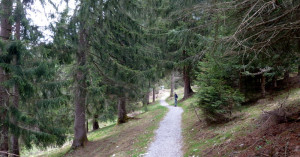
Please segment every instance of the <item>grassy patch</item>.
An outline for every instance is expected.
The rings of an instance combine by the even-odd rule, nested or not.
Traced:
[[[67,154],[67,156],[108,156],[112,155],[119,156],[138,156],[146,152],[148,144],[153,140],[154,134],[154,130],[156,130],[161,120],[164,116],[167,111],[167,107],[160,106],[159,103],[152,105],[148,105],[148,112],[145,112],[136,116],[135,119],[131,120],[127,123],[119,125],[115,125],[114,123],[99,124],[102,126],[99,130],[91,132],[88,135],[89,142],[87,146],[74,151],[74,150],[69,151],[70,149],[71,141],[63,147],[41,152],[39,152],[39,155],[30,155],[33,156],[37,156],[58,157],[63,156]]]
[[[268,111],[275,109],[278,105],[278,101],[280,101],[286,97],[287,93],[283,93],[275,97],[267,97],[269,98],[259,100],[255,105],[249,106],[242,106],[239,111],[235,112],[239,117],[234,120],[224,124],[210,126],[206,126],[203,120],[203,116],[200,110],[197,110],[198,115],[200,116],[201,121],[200,123],[195,113],[195,109],[190,105],[192,104],[196,105],[197,99],[195,95],[185,101],[178,104],[180,106],[184,109],[182,120],[183,135],[184,139],[184,144],[183,149],[185,157],[192,156],[206,156],[210,151],[214,151],[218,147],[224,147],[226,143],[231,141],[238,137],[245,136],[256,128],[256,124],[254,122],[261,114],[263,110]],[[300,93],[300,89],[293,89],[291,92],[286,104],[289,105],[293,105],[299,103],[300,101],[299,97]],[[172,104],[173,104],[172,100],[167,100]]]
[[[46,154],[44,154],[40,156],[55,157],[63,157],[70,149],[70,145],[63,147],[59,149],[48,152],[44,153]]]

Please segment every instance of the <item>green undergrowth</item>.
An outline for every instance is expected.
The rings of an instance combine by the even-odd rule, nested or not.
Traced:
[[[220,146],[221,144],[225,144],[235,139],[235,138],[247,135],[257,127],[256,121],[262,113],[262,111],[269,111],[274,109],[278,107],[279,102],[282,102],[286,97],[288,92],[283,92],[276,96],[269,96],[256,102],[255,104],[240,107],[239,111],[235,112],[233,115],[235,118],[231,121],[227,123],[223,124],[213,125],[206,125],[204,121],[204,117],[201,110],[194,107],[197,103],[197,99],[196,95],[184,101],[179,103],[178,106],[181,106],[184,110],[182,117],[182,125],[184,141],[183,149],[185,157],[194,156],[207,156],[209,152]],[[299,104],[300,100],[300,89],[298,88],[290,91],[289,97],[286,101],[286,105],[292,105]],[[168,104],[173,105],[174,104],[173,99],[168,99]],[[196,116],[195,110],[199,116]],[[179,89],[179,94],[181,94],[180,91]]]
[[[117,140],[117,138],[121,133],[138,126],[143,124],[144,128],[143,133],[140,133],[138,136],[130,137],[131,139],[135,139],[134,144],[130,146],[130,150],[115,150],[120,152],[113,153],[117,155],[120,154],[126,154],[126,156],[138,156],[143,153],[147,150],[147,146],[152,140],[154,136],[154,132],[158,127],[160,122],[164,116],[167,111],[167,108],[160,105],[158,103],[147,106],[147,112],[144,112],[136,116],[135,119],[131,120],[127,123],[120,125],[116,125],[116,122],[102,123],[100,124],[101,128],[99,130],[93,131],[88,134],[88,140],[94,142],[100,141],[104,139],[110,139],[113,141]],[[31,156],[36,157],[34,156],[47,157],[60,157],[73,150],[70,150],[71,140],[62,147],[58,148],[48,149],[47,151],[33,152],[31,149],[31,152],[26,152],[26,156]],[[128,136],[133,136],[132,134],[128,134]]]

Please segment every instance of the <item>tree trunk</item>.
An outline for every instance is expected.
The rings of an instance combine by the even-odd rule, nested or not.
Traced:
[[[0,151],[0,156],[3,157],[8,157],[8,153],[7,155],[9,149],[8,136],[8,126],[7,122],[1,121],[3,122],[1,122],[3,126],[1,126],[1,131],[0,129],[1,136],[0,143],[1,141],[0,149],[1,153]],[[7,114],[8,113],[0,113],[1,114],[1,118],[6,118]]]
[[[88,123],[88,119],[86,119],[86,130],[87,134],[89,130]]]
[[[173,97],[175,88],[175,80],[174,71],[172,71],[171,78],[171,86],[170,97]]]
[[[150,99],[149,101],[150,97],[150,93],[147,93],[147,104],[150,104]]]
[[[150,104],[150,96],[151,92],[149,92],[148,91],[147,98],[147,104]],[[148,88],[149,91],[151,90],[150,86],[151,88],[150,80],[148,86],[149,90]]]
[[[9,150],[8,143],[8,121],[7,117],[8,99],[7,89],[3,86],[1,84],[0,89],[0,125],[2,125],[0,128],[0,152],[1,150],[0,156],[4,156],[4,157],[8,156],[8,148]],[[11,36],[11,31],[12,27],[9,21],[9,17],[11,16],[12,12],[12,0],[2,0],[0,6],[1,13],[1,17],[0,28],[1,26],[0,37],[4,40],[9,40],[10,34]],[[0,82],[2,83],[6,81],[7,80],[5,71],[4,69],[0,67]],[[0,56],[4,53],[0,51]]]
[[[190,80],[189,71],[187,67],[188,66],[185,66],[183,72],[184,88],[184,95],[183,99],[185,99],[192,95],[193,94],[193,90],[191,88],[191,84]]]
[[[125,123],[127,122],[128,118],[127,119],[126,104],[126,99],[125,97],[121,97],[119,98],[118,107],[118,124]]]
[[[300,35],[300,31],[299,30],[297,34],[298,38],[298,45],[297,43],[298,47],[298,52],[300,52],[300,37],[299,39]],[[298,76],[300,76],[300,65],[298,65]]]
[[[153,88],[153,104],[155,101],[155,85]]]
[[[284,74],[284,78],[283,81],[285,86],[288,86],[289,82],[289,73],[291,73],[287,70]]]
[[[11,147],[12,157],[15,157],[20,156],[19,141],[19,136],[18,131],[16,134],[12,134],[11,141]],[[17,110],[19,107],[19,88],[18,84],[15,84],[13,94],[14,92],[13,103],[14,106]],[[20,35],[21,23],[21,19],[19,18],[17,18],[15,28],[16,26],[15,31],[16,39],[19,40],[20,40],[21,34]],[[13,61],[13,64],[16,66],[18,66],[18,62],[17,57],[15,54]],[[21,1],[19,0],[17,0],[17,8],[21,9],[22,6],[23,8]],[[13,123],[14,121],[14,125],[17,125],[17,122],[13,116],[12,119]]]
[[[289,71],[286,71],[284,74],[284,80],[288,80],[289,78]]]
[[[18,133],[14,134],[13,134],[11,138],[12,151],[11,151],[13,155],[11,156],[15,157],[20,155],[19,148],[19,137]],[[19,88],[18,84],[15,84],[14,87],[13,95],[14,94],[13,100],[13,104],[16,109],[20,108],[19,107]],[[13,64],[16,66],[18,66],[17,61],[17,56],[14,56],[13,60]],[[14,116],[12,116],[12,122],[15,124],[13,125],[17,125],[17,122]]]
[[[1,4],[0,8],[1,6],[1,13],[2,11],[1,18],[1,29],[0,36],[5,40],[9,40],[9,38],[11,34],[12,30],[12,26],[10,22],[9,21],[9,17],[11,16],[12,12],[12,0],[2,0]]]
[[[186,99],[193,94],[193,90],[191,88],[190,72],[190,68],[192,68],[188,65],[185,65],[183,68],[183,73],[184,89],[184,95],[183,99]],[[187,56],[186,57],[186,52],[184,49],[183,54],[183,58],[184,60]]]
[[[144,95],[142,102],[144,110],[147,111],[148,111],[147,104],[148,106],[149,95],[147,91]]]
[[[94,115],[93,122],[93,130],[95,130],[99,129],[98,119],[98,115]]]
[[[77,67],[75,77],[75,91],[74,95],[75,95],[74,99],[75,109],[75,119],[74,128],[75,132],[72,147],[75,148],[82,146],[83,146],[87,143],[88,139],[87,138],[87,134],[85,124],[85,114],[86,108],[85,110],[86,104],[85,106],[87,92],[86,89],[87,86],[86,81],[86,70],[84,70],[84,69],[86,65],[86,35],[85,29],[82,29],[79,34],[79,49],[76,54],[77,60]]]
[[[262,97],[265,97],[266,93],[265,87],[266,81],[266,79],[264,75],[262,73],[261,80],[261,93]]]
[[[277,76],[274,76],[272,80],[272,82],[273,88],[277,88]]]
[[[242,74],[243,73],[239,72],[239,84],[238,84],[240,92],[244,91],[243,90],[243,79]]]

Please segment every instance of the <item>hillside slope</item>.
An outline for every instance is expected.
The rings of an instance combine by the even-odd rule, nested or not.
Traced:
[[[75,150],[70,150],[71,142],[67,143],[64,147],[60,148],[51,149],[47,151],[39,152],[26,152],[25,156],[40,157],[56,157],[67,156],[78,157],[87,156],[85,157],[93,156],[106,157],[110,156],[121,157],[135,157],[145,153],[147,149],[148,144],[152,141],[154,136],[154,132],[157,128],[159,123],[164,116],[167,111],[166,107],[162,106],[158,103],[148,105],[148,111],[137,115],[127,123],[121,125],[117,125],[114,123],[103,127],[96,131],[90,132],[88,136],[89,141],[86,147]]]
[[[281,103],[285,100],[284,105],[291,110],[300,112],[300,88],[297,88],[290,91],[288,98],[286,99],[288,93],[287,91],[283,91],[275,96],[269,96],[264,99],[261,99],[253,104],[241,107],[240,111],[236,112],[234,116],[236,117],[233,121],[223,124],[208,126],[205,123],[201,111],[193,107],[196,103],[196,95],[179,104],[184,110],[182,123],[184,140],[185,141],[184,148],[185,156],[248,156],[300,156],[300,123],[299,119],[294,121],[285,122],[265,127],[270,121],[261,118],[263,113],[277,109]],[[180,96],[183,89],[178,89],[177,92]],[[196,112],[198,114],[199,120],[197,117]]]

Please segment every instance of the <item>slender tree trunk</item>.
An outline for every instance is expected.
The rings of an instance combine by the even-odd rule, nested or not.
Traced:
[[[273,88],[277,88],[277,76],[274,76],[272,80]]]
[[[4,156],[4,157],[8,156],[8,148],[9,150],[8,143],[8,128],[7,109],[9,104],[8,103],[8,98],[7,89],[3,86],[1,84],[0,89],[0,125],[2,125],[0,128],[0,151],[3,152],[7,152],[5,153],[0,153],[0,156]],[[10,34],[11,36],[11,31],[12,27],[9,21],[9,17],[11,16],[12,12],[12,0],[2,0],[0,6],[1,13],[1,17],[0,28],[1,26],[0,37],[4,40],[9,40]],[[7,80],[6,75],[4,69],[0,67],[0,82],[4,82]],[[0,51],[0,56],[4,53]]]
[[[119,98],[118,107],[118,124],[125,123],[127,122],[128,118],[127,119],[126,104],[126,99],[125,97],[121,97]]]
[[[16,134],[12,134],[11,141],[11,147],[12,157],[15,157],[20,156],[19,141],[19,136],[18,131]],[[17,110],[19,107],[19,88],[18,84],[15,84],[13,94],[14,92],[13,103],[14,106]],[[21,35],[20,31],[21,27],[21,19],[17,18],[15,27],[15,31],[16,39],[19,40],[20,40]],[[16,66],[18,66],[18,63],[17,56],[14,56],[13,63]],[[17,2],[17,8],[19,8],[23,7],[21,1],[19,0]],[[13,116],[12,119],[14,123],[14,125],[18,125],[16,120]]]
[[[150,104],[150,96],[151,92],[150,92],[148,92],[147,97],[147,104]],[[151,87],[150,89],[151,86],[150,81],[149,82],[148,88],[150,88],[148,90],[150,91]]]
[[[147,104],[148,106],[149,95],[147,91],[144,95],[142,102],[144,110],[147,111],[148,111]]]
[[[149,101],[150,97],[150,93],[147,93],[147,99],[146,97],[147,101],[147,104],[150,104],[150,99]]]
[[[289,82],[289,73],[291,73],[287,70],[284,74],[284,78],[283,81],[285,86],[288,86]]]
[[[298,42],[297,46],[298,48],[298,52],[300,52],[300,38],[299,40],[300,35],[300,31],[299,30],[297,34],[298,38]],[[300,63],[298,66],[298,76],[300,76]]]
[[[93,120],[93,130],[98,130],[99,128],[98,119],[98,115],[94,115]]]
[[[155,101],[155,86],[153,86],[153,104]]]
[[[86,108],[85,110],[86,104],[85,106],[87,92],[86,89],[87,85],[86,83],[87,75],[86,77],[86,72],[84,69],[86,65],[86,34],[85,29],[82,29],[79,34],[79,49],[76,55],[77,57],[77,66],[75,78],[75,91],[74,95],[75,95],[74,99],[75,109],[75,119],[74,128],[75,132],[72,147],[75,148],[82,146],[83,146],[87,143],[88,139],[87,138],[87,134],[85,124],[85,114]]]
[[[88,123],[88,119],[86,119],[86,130],[87,134],[89,130]]]
[[[261,80],[261,93],[262,97],[265,97],[266,93],[265,87],[266,81],[266,79],[264,75],[262,73]]]
[[[243,73],[239,72],[239,84],[238,84],[240,92],[242,92],[243,88],[243,79],[242,74]]]
[[[15,135],[14,133],[11,138],[11,145],[12,151],[11,151],[13,155],[11,156],[16,157],[20,155],[19,148],[19,136],[17,131]],[[19,87],[16,83],[14,86],[14,90],[13,93],[14,95],[13,100],[13,104],[16,109],[20,108],[19,107]],[[17,56],[14,56],[13,63],[16,66],[18,66],[17,61]],[[14,125],[18,125],[17,121],[16,121],[15,117],[12,116],[12,120],[14,124]]]
[[[175,80],[174,71],[172,71],[171,78],[171,86],[170,97],[173,97],[175,88]]]

